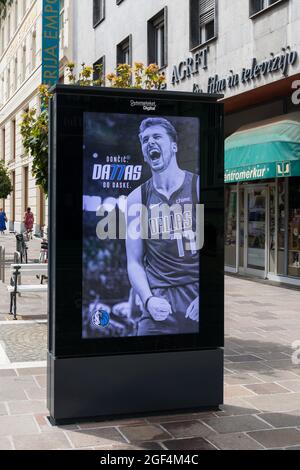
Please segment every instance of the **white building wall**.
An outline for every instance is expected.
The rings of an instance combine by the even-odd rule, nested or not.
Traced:
[[[20,132],[20,125],[24,111],[28,108],[35,108],[39,110],[38,88],[41,83],[42,65],[42,0],[14,0],[12,5],[8,9],[6,18],[0,22],[0,159],[3,159],[3,129],[5,129],[5,163],[11,175],[15,172],[15,194],[8,197],[6,201],[0,201],[0,205],[4,206],[9,220],[9,228],[19,232],[23,230],[23,219],[26,205],[24,179],[24,168],[29,166],[28,183],[28,204],[32,209],[35,216],[36,228],[38,234],[42,224],[40,218],[41,209],[40,204],[41,197],[40,190],[35,184],[35,180],[31,172],[32,168],[32,159],[30,155],[26,155],[22,143],[22,138]],[[61,64],[65,63],[72,58],[72,51],[68,44],[72,45],[72,40],[69,36],[73,33],[69,15],[72,11],[72,0],[65,0],[65,20],[64,25],[68,25],[67,34],[64,30],[64,46],[60,53]],[[12,136],[12,120],[16,120],[15,159],[13,157]],[[44,204],[44,222],[47,226],[48,216],[47,199]],[[18,7],[18,22],[17,29],[15,29],[15,13],[16,3]],[[36,36],[35,55],[35,61],[33,57],[33,32]],[[15,76],[14,69],[16,57],[18,66],[17,71],[17,79],[14,83]],[[5,45],[1,45],[2,29],[4,29]],[[8,21],[9,17],[11,34],[8,41]],[[15,201],[15,218],[13,212],[13,196]],[[24,62],[24,48],[26,49],[25,58]],[[8,81],[9,71],[10,69],[10,80]]]
[[[194,55],[190,50],[190,0],[123,0],[119,6],[115,0],[105,0],[105,19],[95,29],[92,24],[93,12],[93,0],[77,1],[75,3],[75,26],[74,59],[77,64],[85,63],[91,65],[103,55],[106,55],[106,73],[114,71],[116,64],[116,45],[132,33],[133,61],[141,61],[147,64],[147,21],[166,6],[168,7],[168,66],[165,71],[169,90],[192,91],[195,83],[206,93],[208,88],[208,78],[217,74],[222,78],[228,78],[230,71],[240,74],[244,67],[251,68],[251,59],[255,57],[259,63],[270,58],[270,53],[278,54],[288,46],[300,54],[300,0],[285,0],[252,18],[249,17],[249,0],[217,0],[217,38],[200,47],[198,51],[207,46],[209,50],[208,55],[208,67],[197,75],[186,79],[176,86],[171,85],[173,66]],[[284,78],[281,71],[249,82],[233,89],[226,89],[225,94],[229,97]],[[298,57],[297,63],[289,69],[289,75],[300,74],[300,61]]]

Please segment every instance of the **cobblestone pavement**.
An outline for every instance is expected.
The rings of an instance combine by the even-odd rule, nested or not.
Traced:
[[[40,323],[38,322],[16,322],[18,323],[13,322],[0,323],[0,342],[3,351],[11,363],[27,362],[42,361],[46,361],[47,333],[47,322]],[[0,368],[1,366],[1,360],[0,362]]]
[[[150,449],[204,450],[217,449],[300,449],[300,366],[292,362],[293,342],[300,339],[299,305],[300,292],[226,276],[226,337],[225,360],[225,403],[218,412],[184,413],[179,415],[136,418],[115,421],[80,423],[52,428],[47,420],[46,398],[46,374],[45,363],[28,363],[21,366],[8,363],[0,368],[0,449],[97,449],[101,450]],[[40,326],[32,322],[32,329],[37,331],[31,349],[35,349],[34,341],[38,341]]]

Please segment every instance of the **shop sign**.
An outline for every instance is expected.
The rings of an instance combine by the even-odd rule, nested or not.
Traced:
[[[288,76],[288,72],[290,67],[296,64],[298,57],[298,53],[288,48],[282,48],[282,52],[276,56],[272,53],[270,54],[270,58],[259,63],[256,58],[252,58],[251,68],[243,68],[240,73],[234,73],[232,69],[229,76],[225,78],[220,78],[217,74],[208,78],[208,86],[207,93],[223,93],[228,89],[234,89],[238,87],[242,84],[246,85],[249,83],[262,77],[267,77],[275,73],[281,72],[283,76]]]
[[[276,173],[277,177],[286,177],[291,176],[291,164],[288,160],[288,162],[280,162],[276,164]]]
[[[60,0],[43,0],[43,20],[42,43],[42,83],[51,86],[56,84],[59,80],[59,33],[60,29],[59,26]]]
[[[242,181],[249,181],[253,180],[269,178],[273,177],[272,164],[257,164],[253,165],[250,165],[246,167],[235,168],[227,170],[225,170],[225,183],[234,183]]]
[[[224,179],[225,183],[234,183],[246,181],[251,181],[265,179],[295,176],[300,176],[300,160],[294,160],[292,161],[278,162],[274,162],[250,165],[243,167],[234,168],[225,170],[225,175]]]
[[[173,65],[172,79],[171,81],[173,85],[178,84],[188,78],[195,75],[199,74],[200,69],[207,69],[207,61],[209,49],[207,46],[203,49],[195,53],[193,57],[190,57],[182,61],[177,65]]]

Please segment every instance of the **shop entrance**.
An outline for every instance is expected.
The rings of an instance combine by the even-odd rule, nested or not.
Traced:
[[[268,187],[257,187],[246,188],[245,193],[245,225],[246,225],[244,233],[244,268],[247,273],[265,277],[266,272],[267,258],[268,221]]]

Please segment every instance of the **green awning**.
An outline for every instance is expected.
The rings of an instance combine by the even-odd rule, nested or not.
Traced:
[[[243,127],[226,139],[225,144],[225,183],[230,183],[263,179],[268,179],[277,177],[300,176],[300,113],[292,113]]]

